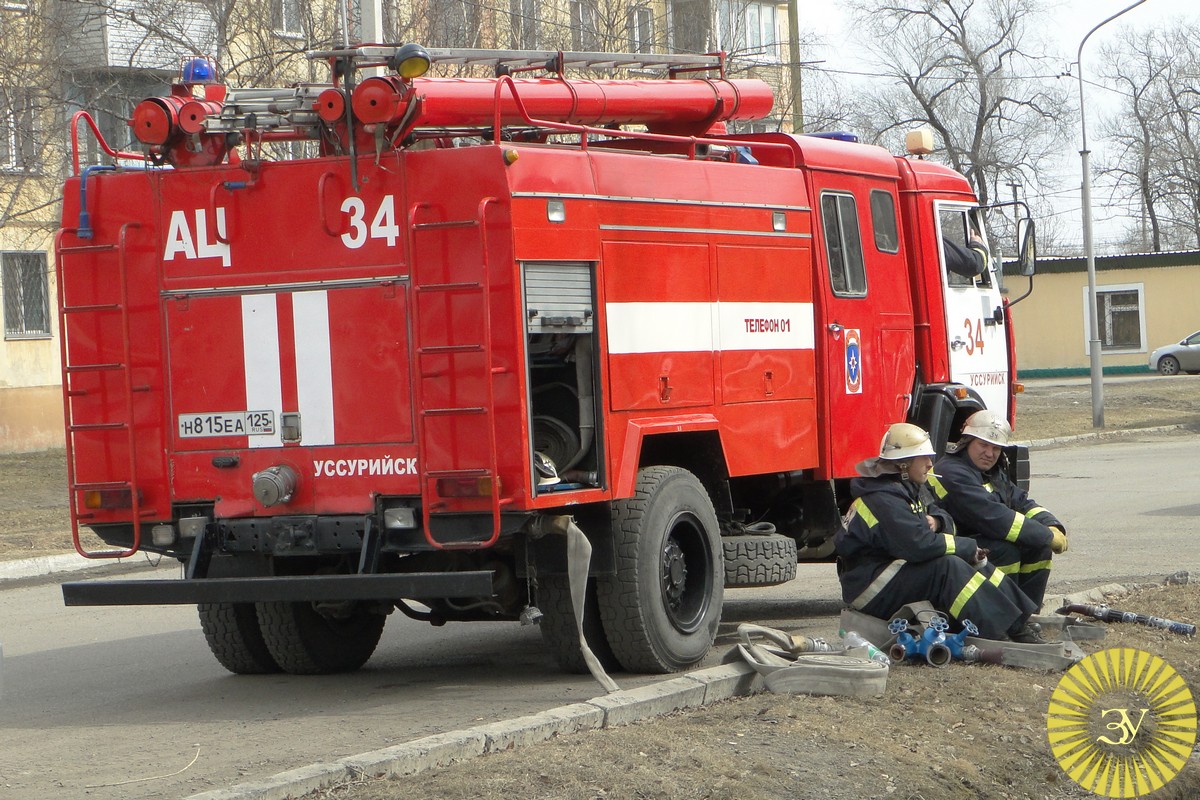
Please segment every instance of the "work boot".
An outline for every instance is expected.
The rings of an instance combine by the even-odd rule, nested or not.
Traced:
[[[1025,644],[1049,644],[1053,642],[1043,636],[1041,626],[1035,623],[1026,622],[1015,632],[1010,632],[1009,637],[1011,641]]]

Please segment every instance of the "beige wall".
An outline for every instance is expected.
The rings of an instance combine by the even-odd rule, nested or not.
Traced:
[[[1058,273],[1043,273],[1035,276],[1033,293],[1013,308],[1019,375],[1034,370],[1088,370],[1090,363],[1087,347],[1088,334],[1085,319],[1087,276],[1085,271]],[[1153,349],[1179,340],[1200,328],[1200,264],[1187,266],[1107,270],[1097,267],[1096,282],[1098,292],[1119,286],[1141,288],[1145,340],[1139,350],[1105,354],[1101,357],[1103,368],[1125,371],[1148,366],[1147,359]],[[1005,276],[1009,297],[1014,300],[1026,291],[1028,279],[1017,276]]]
[[[0,452],[25,452],[60,447],[64,445],[57,312],[56,282],[53,270],[54,260],[52,251],[47,257],[51,336],[46,338],[26,339],[0,339]],[[49,244],[38,241],[26,231],[4,229],[0,234],[0,250],[34,250]],[[8,288],[0,285],[0,299]]]
[[[62,401],[61,387],[57,386],[0,389],[0,451],[6,454],[64,448]]]

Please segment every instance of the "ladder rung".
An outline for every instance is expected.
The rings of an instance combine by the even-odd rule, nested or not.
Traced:
[[[418,292],[438,291],[439,292],[456,291],[479,290],[482,288],[482,284],[478,282],[466,282],[462,283],[427,284],[416,287]]]
[[[132,488],[130,482],[126,481],[100,481],[98,482],[82,482],[74,484],[77,490],[106,490],[128,488]]]
[[[478,352],[484,349],[482,343],[476,343],[474,344],[431,346],[418,348],[417,352],[419,355],[457,353]]]
[[[91,423],[73,424],[68,427],[72,432],[85,431],[118,430],[129,428],[127,424],[123,422],[114,422],[110,423]]]
[[[443,470],[432,470],[426,472],[426,477],[484,477],[490,474],[487,468],[466,468]]]
[[[59,248],[58,252],[61,254],[68,254],[107,251],[112,251],[117,249],[117,244],[96,244],[92,245],[82,245]]]
[[[96,304],[92,305],[68,306],[62,308],[62,313],[66,314],[71,313],[110,311],[118,310],[122,307],[118,304]]]
[[[110,363],[108,364],[95,364],[69,365],[65,368],[68,373],[83,372],[106,371],[120,370],[124,368],[124,364],[118,363]]]
[[[473,227],[478,224],[478,220],[451,220],[449,221],[444,221],[421,223],[417,223],[413,225],[414,230],[438,229],[460,227]]]
[[[425,409],[422,413],[427,416],[444,416],[457,414],[470,415],[474,415],[486,413],[486,409],[482,407],[461,407],[457,408],[449,408]]]

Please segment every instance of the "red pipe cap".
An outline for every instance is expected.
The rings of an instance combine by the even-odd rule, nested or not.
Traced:
[[[130,124],[136,138],[145,144],[160,145],[166,143],[178,124],[176,105],[165,102],[165,98],[150,98],[141,102],[135,107]]]
[[[387,77],[374,77],[364,80],[354,91],[352,97],[352,105],[355,115],[365,123],[385,123],[395,120],[401,112],[404,86],[394,79]]]
[[[344,118],[345,110],[345,98],[342,90],[330,88],[321,92],[316,101],[314,107],[321,119],[329,123],[334,123]]]

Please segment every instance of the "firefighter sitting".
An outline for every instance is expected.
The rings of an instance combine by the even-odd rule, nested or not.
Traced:
[[[1063,525],[1053,514],[1038,504],[1009,479],[1002,448],[1009,443],[1011,428],[1003,417],[986,409],[974,413],[966,421],[959,442],[947,446],[947,454],[937,462],[937,474],[929,480],[938,502],[951,514],[964,534],[975,538],[989,550],[991,560],[999,570],[1013,578],[1027,596],[1041,608],[1050,575],[1052,553],[1066,553],[1068,544]]]
[[[887,620],[904,605],[925,600],[957,622],[970,619],[985,638],[1032,643],[1044,642],[1037,628],[1027,623],[1029,615],[1038,608],[1018,589],[1015,583],[988,563],[987,552],[973,538],[954,536],[954,521],[946,512],[927,502],[928,492],[924,485],[932,468],[934,451],[926,431],[909,423],[892,424],[882,439],[879,456],[859,463],[855,468],[862,477],[854,479],[850,489],[856,497],[847,516],[847,525],[835,538],[843,597],[852,609]]]

